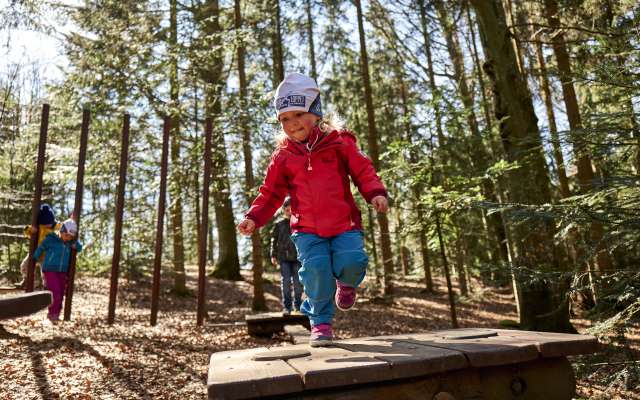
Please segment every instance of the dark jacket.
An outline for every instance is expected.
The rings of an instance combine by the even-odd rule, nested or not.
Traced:
[[[349,230],[362,229],[360,212],[352,196],[349,176],[368,203],[378,195],[386,196],[386,191],[370,160],[357,148],[355,135],[345,130],[331,132],[324,136],[316,126],[309,138],[309,143],[314,143],[310,150],[303,144],[295,142],[289,139],[273,153],[264,182],[246,217],[254,221],[257,228],[265,225],[281,205],[287,194],[291,196],[291,228],[293,233],[300,232],[311,233],[324,237],[333,237]]]
[[[275,258],[279,261],[297,261],[297,252],[294,244],[290,237],[290,220],[283,218],[274,225],[272,233],[271,252],[271,257]]]

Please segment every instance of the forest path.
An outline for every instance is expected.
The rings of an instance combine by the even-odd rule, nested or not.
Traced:
[[[196,296],[177,297],[170,292],[171,280],[163,280],[157,326],[149,327],[151,281],[120,280],[115,325],[109,326],[106,322],[109,287],[109,278],[80,275],[76,282],[72,320],[53,325],[45,319],[46,310],[29,317],[3,322],[4,332],[0,329],[0,399],[40,398],[109,399],[137,398],[198,399],[205,398],[206,390],[205,382],[209,357],[213,352],[285,343],[285,335],[264,339],[248,337],[245,326],[214,326],[196,327]],[[398,279],[397,293],[392,304],[381,304],[368,298],[368,289],[360,296],[356,310],[336,315],[335,330],[339,338],[407,333],[450,328],[444,281],[437,281],[440,292],[436,294],[421,293],[422,283],[417,279]],[[462,327],[497,327],[502,319],[516,319],[513,297],[507,289],[484,288],[458,303],[458,321]],[[242,321],[250,309],[252,289],[248,270],[242,272],[247,281],[231,282],[209,278],[207,285],[209,318],[206,324]],[[578,389],[585,398],[592,398],[605,389],[602,383],[604,374],[586,374],[578,376]],[[268,306],[273,311],[280,310],[278,276],[272,273],[265,275],[267,282],[265,289]],[[607,393],[607,399],[640,399],[638,395],[619,387]],[[189,267],[188,286],[195,295],[197,282],[194,267]],[[632,336],[636,360],[640,336],[636,330]],[[590,322],[576,319],[576,325],[582,332]],[[612,352],[611,360],[622,352]],[[591,359],[578,359],[581,364]]]

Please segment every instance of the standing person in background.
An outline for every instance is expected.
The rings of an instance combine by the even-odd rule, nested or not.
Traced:
[[[300,311],[302,294],[303,289],[299,279],[298,273],[300,266],[297,256],[295,245],[291,239],[290,219],[291,215],[291,211],[290,198],[286,198],[281,209],[283,218],[275,224],[272,232],[271,251],[271,260],[274,266],[279,265],[281,274],[281,286],[283,309],[283,314],[287,315],[292,312],[292,306],[291,287],[293,282],[294,299],[293,301],[294,311]]]
[[[60,224],[56,222],[54,213],[50,205],[45,203],[40,206],[37,220],[38,226],[26,226],[24,232],[25,236],[30,237],[37,233],[38,237],[37,245],[40,245],[46,236],[53,231],[60,229]],[[26,285],[28,271],[30,258],[30,254],[27,254],[20,265],[20,269],[22,277],[22,281],[15,286],[24,289]],[[36,259],[36,269],[34,272],[35,279],[39,281],[35,286],[37,287],[42,286],[41,265],[44,258],[44,254],[38,259]]]
[[[81,251],[82,247],[81,243],[76,239],[77,231],[77,224],[71,218],[62,223],[59,233],[49,233],[35,251],[32,258],[36,259],[46,252],[42,265],[42,269],[44,277],[45,289],[52,292],[53,300],[52,304],[49,306],[48,319],[53,322],[58,321],[67,284],[70,259],[72,250]]]
[[[299,274],[307,297],[300,310],[308,316],[311,324],[310,347],[331,345],[333,338],[332,325],[336,306],[343,311],[351,309],[355,304],[357,288],[364,279],[369,259],[365,251],[360,212],[351,193],[350,178],[364,198],[379,212],[388,212],[387,193],[370,159],[357,147],[355,135],[340,126],[339,121],[323,118],[319,89],[314,80],[300,73],[291,73],[278,86],[274,102],[277,118],[284,133],[277,138],[277,147],[271,157],[264,182],[244,219],[237,227],[241,234],[249,235],[269,221],[283,202],[286,195],[290,194],[292,214],[290,222],[292,236],[302,265]]]

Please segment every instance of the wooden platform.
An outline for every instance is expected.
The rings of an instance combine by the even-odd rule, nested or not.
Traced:
[[[286,325],[300,325],[304,326],[308,329],[310,329],[310,325],[308,317],[302,314],[295,314],[295,313],[286,315],[280,312],[270,312],[272,313],[267,313],[248,315],[245,316],[245,320],[247,324],[248,333],[253,336],[265,336],[269,337],[276,332],[283,332]]]
[[[7,319],[11,319],[29,315],[41,310],[47,307],[51,304],[52,298],[51,292],[47,291],[37,291],[39,292],[34,292],[16,295],[12,295],[8,297],[4,297],[0,298],[0,320]]]
[[[595,338],[590,336],[505,330],[473,329],[461,329],[405,335],[372,337],[336,341],[334,346],[326,348],[311,348],[305,344],[282,347],[270,347],[215,353],[211,357],[208,379],[208,399],[290,398],[303,399],[397,399],[460,400],[464,399],[509,400],[571,400],[575,391],[574,373],[565,356],[597,352],[599,345]],[[301,357],[295,357],[295,351],[302,352]],[[277,357],[284,350],[281,360]]]

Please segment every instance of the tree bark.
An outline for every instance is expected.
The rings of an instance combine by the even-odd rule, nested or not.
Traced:
[[[467,79],[464,66],[463,56],[454,25],[445,6],[442,1],[438,0],[435,3],[442,25],[450,58],[454,67],[454,78],[465,110],[473,144],[471,153],[471,157],[477,173],[484,174],[488,167],[491,157],[483,142],[474,109],[473,94],[467,83]],[[506,245],[506,236],[501,214],[495,213],[488,215],[483,209],[482,214],[483,224],[488,230],[488,234],[491,238],[491,260],[501,260],[503,264],[508,264],[508,251]],[[481,186],[484,197],[495,203],[497,199],[493,183],[489,180],[483,179]],[[497,276],[497,280],[501,280],[502,276]]]
[[[494,98],[494,112],[499,124],[502,142],[508,161],[520,163],[521,167],[508,172],[509,201],[519,204],[541,205],[551,202],[550,182],[543,155],[541,151],[542,145],[532,101],[523,77],[518,71],[516,59],[509,37],[503,8],[498,0],[470,0],[477,14],[483,44],[487,58],[483,68],[492,82]],[[512,236],[514,247],[514,272],[520,307],[520,328],[529,330],[571,332],[575,331],[569,320],[568,297],[567,298],[568,283],[565,279],[549,278],[544,274],[531,277],[525,272],[530,269],[538,272],[556,271],[560,268],[553,240],[555,229],[554,222],[540,217],[513,225]]]
[[[368,124],[368,146],[369,154],[375,168],[379,171],[381,164],[379,160],[378,135],[375,122],[375,114],[372,97],[372,91],[370,81],[366,43],[363,21],[362,9],[360,0],[355,0],[357,15],[360,47],[361,65]],[[380,241],[384,271],[384,295],[391,295],[393,292],[393,257],[391,249],[391,244],[388,219],[387,215],[383,213],[378,213],[377,217],[380,230]]]
[[[309,51],[309,56],[311,68],[311,77],[317,82],[318,78],[316,60],[314,45],[313,23],[312,12],[312,0],[306,0],[306,4],[307,28],[307,32]]]
[[[243,138],[242,146],[243,150],[245,173],[245,200],[247,203],[247,208],[251,203],[253,190],[255,185],[255,181],[253,173],[253,165],[250,130],[247,121],[246,110],[247,86],[245,68],[245,49],[242,37],[238,36],[237,53],[239,88],[239,123]],[[253,311],[262,311],[267,309],[264,294],[262,275],[263,271],[262,245],[259,231],[256,230],[251,237],[252,249],[253,294],[252,307]],[[235,29],[238,34],[242,28],[241,0],[235,0],[234,8],[235,20]]]
[[[562,198],[566,198],[571,195],[565,167],[564,158],[561,147],[556,122],[555,113],[553,109],[552,95],[542,48],[542,44],[536,40],[536,57],[539,69],[539,80],[545,106],[549,127],[553,149],[553,155],[556,163],[558,179]]]
[[[222,113],[221,98],[225,80],[223,76],[223,56],[221,50],[221,36],[222,30],[219,22],[220,12],[218,0],[207,0],[203,7],[199,16],[203,31],[203,37],[209,40],[212,50],[207,55],[200,72],[203,79],[207,84],[206,93],[206,105],[207,115],[212,117],[214,122],[213,135],[212,162],[212,194],[214,198],[213,204],[215,209],[219,256],[212,275],[217,278],[231,280],[241,280],[234,216],[230,195],[230,185],[227,172],[229,168],[227,160],[224,134],[220,125],[216,122]]]
[[[281,17],[280,0],[268,0],[271,6],[272,10],[268,10],[270,13],[272,19],[271,36],[273,70],[272,81],[274,90],[284,79],[284,66],[281,31]]]
[[[183,294],[187,292],[184,259],[184,246],[182,202],[182,188],[183,182],[181,160],[180,118],[179,105],[179,82],[177,37],[178,33],[177,14],[177,0],[170,0],[170,31],[169,40],[170,68],[169,75],[171,106],[171,148],[172,182],[170,186],[171,206],[171,220],[173,251],[174,279],[174,293]]]
[[[580,193],[585,194],[590,192],[594,189],[595,177],[591,160],[582,138],[585,134],[581,132],[583,128],[575,90],[573,85],[571,68],[569,56],[565,43],[558,16],[558,5],[556,0],[544,0],[544,7],[548,23],[552,29],[558,30],[553,35],[552,44],[562,85],[562,90],[569,123],[571,131],[570,136],[572,141],[574,154],[576,161],[578,181],[580,186]],[[597,251],[595,261],[597,272],[597,279],[613,271],[613,264],[603,241],[604,231],[602,224],[593,221],[590,230],[590,238]],[[597,300],[600,295],[600,289],[606,289],[605,281],[601,280],[602,287],[594,287],[594,294]]]

